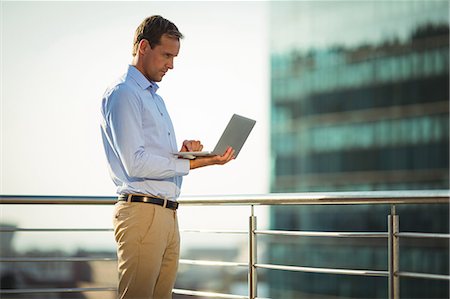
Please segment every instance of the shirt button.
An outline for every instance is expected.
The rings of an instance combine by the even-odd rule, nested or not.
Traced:
[[[169,131],[168,133],[169,137],[171,135]]]

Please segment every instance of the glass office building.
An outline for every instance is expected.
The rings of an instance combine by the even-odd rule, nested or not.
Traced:
[[[303,1],[298,2],[272,2],[271,7],[271,153],[272,166],[271,192],[391,190],[449,189],[449,1]],[[384,241],[347,241],[304,238],[293,244],[276,241],[269,244],[269,258],[272,262],[302,266],[386,270],[387,250]],[[305,206],[296,208],[271,207],[271,229],[342,231],[386,231],[389,208],[384,206],[334,207]],[[269,275],[271,298],[343,298],[385,298],[387,294],[387,279],[271,271]],[[431,244],[426,247],[420,242],[402,242],[401,268],[411,271],[449,274],[448,241]],[[400,228],[412,231],[448,232],[448,206],[403,208],[399,206]],[[401,279],[401,298],[449,298],[448,282],[439,282]]]

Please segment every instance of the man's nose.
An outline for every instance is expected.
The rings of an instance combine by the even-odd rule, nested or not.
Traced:
[[[169,69],[173,69],[174,67],[174,63],[173,59],[170,59],[167,65],[167,66]]]

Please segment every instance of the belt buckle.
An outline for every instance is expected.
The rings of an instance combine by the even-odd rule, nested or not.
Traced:
[[[164,200],[163,207],[163,208],[167,208],[168,200],[166,199],[162,199]]]
[[[131,203],[131,200],[133,196],[132,194],[128,194],[127,198],[127,202],[130,203]]]

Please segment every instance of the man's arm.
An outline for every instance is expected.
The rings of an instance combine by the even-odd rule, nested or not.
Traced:
[[[223,165],[227,163],[235,158],[234,156],[235,150],[230,147],[228,147],[224,154],[221,157],[220,155],[205,157],[197,157],[196,159],[190,160],[189,159],[190,165],[190,169],[194,169],[206,166],[213,165]]]
[[[193,169],[211,165],[222,165],[227,163],[235,158],[234,155],[235,151],[230,147],[228,147],[224,154],[220,156],[221,155],[212,156],[200,157],[190,160],[190,169]],[[181,152],[189,152],[202,151],[203,147],[200,141],[196,140],[185,140],[180,151]]]

